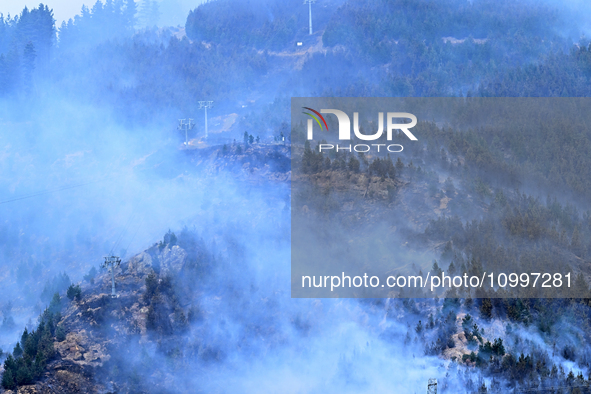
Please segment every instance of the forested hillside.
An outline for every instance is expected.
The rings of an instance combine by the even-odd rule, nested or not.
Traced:
[[[587,42],[579,42],[580,31],[568,23],[570,15],[545,3],[480,1],[476,3],[427,1],[417,3],[403,2],[325,2],[315,6],[315,36],[307,37],[307,8],[300,4],[269,1],[248,3],[220,0],[203,4],[188,15],[185,39],[169,29],[144,29],[134,33],[138,6],[131,2],[99,2],[60,26],[54,26],[50,8],[42,6],[9,19],[2,18],[0,37],[2,91],[4,95],[26,93],[19,86],[38,86],[37,94],[42,93],[48,85],[60,92],[85,97],[88,102],[100,102],[102,97],[109,97],[122,116],[132,121],[143,119],[142,107],[151,106],[185,110],[193,108],[190,97],[210,97],[235,106],[236,91],[276,88],[284,96],[313,92],[317,95],[374,96],[537,95],[584,95],[588,73]],[[324,49],[297,56],[295,42],[304,40],[306,48],[314,45],[319,38]],[[295,65],[303,55],[302,66]]]
[[[0,18],[0,199],[3,218],[0,228],[0,337],[3,389],[33,392],[192,392],[215,393],[330,392],[341,393],[424,392],[429,378],[438,378],[440,393],[590,393],[591,167],[591,121],[585,100],[541,100],[550,110],[547,114],[513,101],[472,101],[474,107],[450,106],[445,121],[419,120],[416,144],[400,153],[378,155],[347,152],[322,153],[305,139],[303,122],[290,129],[290,97],[454,97],[461,101],[468,97],[588,97],[591,93],[591,45],[586,37],[590,7],[581,2],[464,0],[319,0],[312,5],[314,34],[308,35],[308,5],[296,0],[213,0],[195,7],[187,16],[184,28],[156,26],[157,6],[148,11],[132,0],[105,0],[86,6],[69,20],[56,26],[51,3]],[[550,300],[520,286],[494,291],[451,290],[429,300],[419,291],[396,298],[342,299],[296,299],[290,297],[290,215],[295,208],[314,220],[327,217],[380,235],[384,248],[409,261],[406,268],[418,276],[468,273],[480,276],[489,265],[515,274],[541,267],[572,272],[573,293],[556,289]],[[99,264],[113,254],[124,260],[114,273],[120,298],[111,298],[111,274]],[[203,101],[214,101],[208,110],[209,136],[205,136]],[[304,184],[301,194],[291,195],[291,184]],[[183,130],[180,120],[196,125]]]

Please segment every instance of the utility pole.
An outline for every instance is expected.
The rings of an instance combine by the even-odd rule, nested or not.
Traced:
[[[309,6],[309,34],[311,35],[313,34],[312,25],[312,9],[311,7],[312,3],[316,3],[316,0],[304,0],[304,4],[308,4]]]
[[[183,131],[184,129],[185,133],[185,146],[188,147],[188,130],[193,129],[195,125],[192,118],[191,120],[189,117],[188,122],[185,122],[186,119],[179,119],[179,123],[178,130]]]
[[[102,265],[103,268],[107,268],[111,270],[112,276],[112,289],[111,298],[116,298],[118,297],[116,293],[115,286],[114,272],[115,268],[119,267],[121,260],[119,257],[115,256],[105,256],[105,261]]]
[[[437,379],[430,378],[428,381],[428,383],[427,394],[437,394]]]
[[[202,107],[205,111],[205,138],[209,137],[208,136],[207,116],[207,111],[208,107],[210,110],[213,106],[213,101],[199,101],[199,109],[202,109]]]

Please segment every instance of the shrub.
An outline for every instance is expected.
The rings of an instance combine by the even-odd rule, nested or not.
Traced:
[[[75,299],[76,301],[80,301],[81,297],[81,289],[79,285],[74,285],[72,284],[68,287],[67,292],[67,296],[71,301]]]

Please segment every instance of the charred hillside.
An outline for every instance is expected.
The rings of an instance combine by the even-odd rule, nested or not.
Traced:
[[[221,145],[217,145],[202,149],[188,150],[186,154],[191,166],[191,171],[198,171],[202,173],[213,175],[220,174],[231,174],[241,180],[246,179],[250,181],[271,182],[284,182],[290,180],[291,166],[291,154],[289,145],[277,142],[271,143],[245,141],[240,143],[235,142]]]
[[[170,232],[162,242],[131,258],[116,269],[117,298],[111,298],[111,273],[104,271],[80,285],[80,293],[71,300],[57,296],[41,318],[38,330],[28,335],[32,336],[41,333],[44,345],[33,346],[26,333],[18,346],[25,352],[17,350],[8,359],[16,361],[18,365],[12,379],[4,373],[3,386],[14,389],[18,385],[18,393],[92,393],[125,392],[179,392],[167,383],[178,368],[183,368],[183,357],[215,359],[221,356],[217,350],[198,340],[190,344],[187,338],[189,331],[198,332],[203,317],[199,309],[199,289],[209,265],[214,259],[200,242],[185,231],[178,239]],[[149,356],[167,359],[171,364],[165,367]],[[45,365],[43,371],[37,371],[42,361]],[[11,361],[6,361],[4,367],[10,369]],[[5,390],[10,393],[17,391]]]

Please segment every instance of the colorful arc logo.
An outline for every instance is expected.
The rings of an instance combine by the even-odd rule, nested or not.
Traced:
[[[314,113],[314,114],[308,113],[310,112],[302,112],[305,114],[310,116],[318,123],[321,128],[322,131],[323,129],[322,124],[321,124],[319,119],[318,118],[319,117],[322,121],[328,132],[328,127],[326,122],[323,116],[317,111],[311,108],[307,107],[301,107],[308,110]],[[317,117],[314,115],[315,113],[318,117]]]

